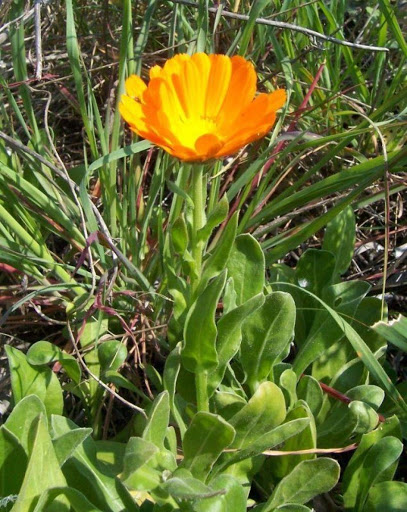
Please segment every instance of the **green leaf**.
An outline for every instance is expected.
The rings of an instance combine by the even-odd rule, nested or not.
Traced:
[[[27,463],[27,457],[25,452],[17,437],[3,426],[0,429],[0,496],[4,497],[6,496],[18,494],[23,481]]]
[[[363,467],[360,473],[360,482],[359,491],[356,499],[355,508],[355,512],[360,512],[362,511],[370,489],[373,485],[381,480],[381,475],[395,463],[401,455],[403,448],[402,442],[398,439],[392,436],[388,436],[381,439],[369,449],[364,460]]]
[[[373,409],[377,410],[383,402],[385,395],[384,391],[380,387],[373,385],[362,385],[354,387],[346,392],[347,397],[353,400],[358,400],[370,405]]]
[[[405,58],[407,57],[407,44],[403,36],[403,33],[397,20],[397,12],[395,8],[391,4],[389,0],[379,0],[379,4],[381,12],[383,13],[389,26],[403,53]]]
[[[330,251],[335,257],[335,261],[334,274],[342,274],[346,272],[352,260],[356,238],[356,222],[352,206],[348,206],[343,210],[328,223],[325,232],[322,248],[327,251]]]
[[[210,483],[211,489],[215,491],[225,491],[224,493],[215,497],[201,500],[193,506],[196,512],[212,512],[216,511],[223,512],[246,512],[246,505],[247,501],[246,497],[246,493],[242,485],[234,478],[230,475],[225,474],[219,476]]]
[[[210,498],[225,493],[224,489],[218,490],[213,490],[196,478],[185,476],[181,472],[182,476],[175,476],[167,480],[161,487],[172,496],[182,500],[193,500]]]
[[[226,278],[226,270],[217,277],[213,279],[197,299],[192,305],[188,313],[184,330],[184,343],[181,354],[182,362],[185,368],[189,371],[195,373],[201,371],[213,370],[218,366],[218,359],[215,346],[217,331],[215,321],[215,314],[221,292],[224,286]]]
[[[13,398],[16,404],[25,397],[32,394],[36,395],[44,403],[48,417],[52,414],[62,414],[63,406],[63,401],[62,390],[56,375],[47,367],[36,368],[28,363],[25,355],[20,351],[6,344],[5,350],[9,361]]]
[[[283,443],[288,439],[302,431],[309,423],[309,418],[301,418],[281,425],[261,436],[256,438],[242,450],[239,450],[234,453],[224,455],[221,460],[214,473],[216,475],[230,466],[244,460],[258,455],[265,451]]]
[[[371,487],[363,512],[402,512],[407,510],[407,484],[399,481],[388,481],[379,483]]]
[[[284,421],[286,414],[286,407],[283,393],[277,385],[271,382],[266,381],[259,385],[256,391],[247,404],[229,420],[231,425],[236,429],[236,436],[232,446],[235,448],[245,448],[254,442],[264,434],[272,430]]]
[[[310,290],[313,294],[321,295],[324,288],[332,283],[335,267],[335,255],[326,250],[308,249],[301,255],[296,268],[296,276],[298,283],[301,287]]]
[[[185,201],[191,209],[194,209],[194,203],[191,197],[180,187],[175,183],[170,181],[167,181],[167,185],[171,192],[176,195],[180,196],[181,198],[185,200]]]
[[[364,471],[366,457],[371,448],[386,436],[394,436],[401,439],[401,432],[399,420],[395,415],[386,420],[379,428],[367,434],[363,435],[358,447],[344,471],[342,482],[343,494],[345,507],[350,510],[354,510],[359,494],[359,489],[362,481],[361,476]]]
[[[396,318],[398,319],[393,320],[388,323],[381,321],[374,324],[372,328],[378,333],[385,338],[385,339],[405,352],[407,352],[407,318],[401,315]]]
[[[119,341],[115,340],[110,340],[99,344],[98,347],[98,356],[101,369],[102,373],[110,370],[117,371],[123,364],[127,357],[127,349],[125,345]]]
[[[335,486],[338,481],[340,474],[340,466],[335,460],[327,458],[318,458],[320,459],[307,460],[302,462],[295,467],[292,472],[288,475],[279,483],[263,510],[263,512],[267,512],[271,511],[276,507],[288,503],[295,503],[302,504],[306,503],[316,496],[323,493],[328,492]]]
[[[310,508],[303,505],[293,504],[286,504],[280,506],[275,509],[274,508],[275,512],[279,511],[284,512],[308,512],[312,510]]]
[[[297,393],[298,399],[304,400],[308,405],[313,415],[315,416],[318,414],[323,402],[323,393],[318,381],[311,376],[305,374],[299,381],[297,387]]]
[[[33,422],[38,418],[39,415],[46,415],[46,410],[42,401],[35,395],[29,395],[16,404],[4,427],[16,437],[27,455],[31,454],[30,453],[29,439],[32,438],[34,426],[37,424]]]
[[[154,401],[148,414],[148,420],[145,428],[143,432],[142,438],[152,443],[160,449],[164,449],[164,442],[167,432],[170,412],[169,399],[169,393],[165,391],[157,396]]]
[[[96,506],[102,510],[108,512],[120,512],[127,507],[129,512],[137,511],[133,501],[127,493],[122,483],[110,475],[103,464],[98,460],[97,453],[97,447],[94,440],[89,436],[80,444],[69,458],[64,464],[63,471],[67,481],[68,486],[74,488],[83,494]],[[79,428],[71,421],[67,418],[60,416],[52,416],[52,424],[53,434],[56,439],[71,431],[75,431]]]
[[[154,489],[160,485],[161,481],[161,473],[148,464],[160,450],[154,444],[141,438],[132,437],[127,444],[124,459],[124,466],[123,471],[119,478],[129,489],[141,491],[149,491]]]
[[[53,444],[56,456],[58,460],[60,467],[73,455],[77,447],[84,442],[85,439],[90,436],[92,432],[92,428],[77,428],[77,429],[69,431],[52,439]],[[51,417],[51,424],[55,421],[54,417]]]
[[[41,494],[49,488],[59,486],[66,486],[66,481],[59,467],[59,464],[48,431],[45,416],[40,414],[35,427],[31,454],[25,475],[17,500],[13,507],[13,512],[27,512],[33,509]],[[65,500],[59,500],[61,512],[70,510],[64,505]]]
[[[75,512],[102,512],[101,509],[95,507],[85,496],[85,495],[73,488],[69,487],[54,487],[49,489],[42,494],[33,512],[42,512],[49,509],[46,507],[48,507],[55,502],[56,498],[63,495],[67,500]]]
[[[320,358],[332,345],[336,341],[340,340],[343,336],[343,331],[329,312],[323,310],[316,313],[313,325],[306,339],[300,347],[297,355],[293,364],[293,370],[299,375],[304,372],[307,367],[318,358]],[[333,285],[326,288],[324,295],[325,302],[346,317],[351,316],[357,308],[359,304],[368,291],[370,287],[367,283],[355,281],[350,281]],[[305,289],[301,288],[304,293],[308,293],[313,297],[317,296]],[[320,298],[317,299],[322,302]]]
[[[182,438],[186,429],[184,421],[179,413],[175,403],[175,396],[178,376],[181,368],[181,343],[179,343],[170,353],[167,357],[164,369],[163,380],[164,388],[169,392],[169,401],[171,412],[178,425]]]
[[[224,195],[219,202],[215,205],[213,209],[209,215],[205,225],[198,232],[198,239],[206,242],[209,238],[214,228],[223,222],[227,217],[229,210],[229,203],[226,195]]]
[[[188,232],[186,223],[184,217],[180,215],[174,222],[171,228],[171,238],[174,248],[175,252],[182,256],[183,256],[188,246]]]
[[[88,174],[90,174],[94,171],[115,161],[122,158],[139,153],[139,152],[147,150],[151,147],[151,143],[146,140],[144,140],[137,142],[123,148],[118,149],[108,154],[101,157],[90,164],[88,170]]]
[[[248,384],[252,390],[256,389],[260,382],[268,377],[274,365],[282,361],[288,352],[290,343],[294,335],[295,318],[296,310],[294,300],[287,292],[273,292],[266,296],[264,304],[248,318],[243,327],[242,332],[241,354],[240,359]]]
[[[221,317],[217,325],[218,333],[216,347],[219,362],[217,368],[208,375],[208,394],[210,398],[217,386],[221,383],[224,376],[227,365],[237,353],[239,349],[242,337],[242,326],[249,316],[260,307],[264,302],[264,295],[261,293],[250,299],[240,306],[233,309]]]
[[[39,341],[32,345],[31,345],[26,355],[28,363],[34,366],[38,366],[48,364],[57,361],[62,365],[68,375],[77,385],[81,379],[81,369],[75,357],[61,350],[59,347],[52,343],[45,341]]]
[[[372,407],[365,403],[357,400],[353,400],[349,405],[349,408],[352,414],[357,418],[357,422],[353,432],[360,433],[366,433],[374,429],[378,425],[379,421],[378,415]]]
[[[221,454],[223,450],[231,444],[235,436],[235,431],[233,427],[220,416],[206,412],[198,412],[193,418],[191,423],[184,436],[183,441],[183,445],[184,459],[182,463],[182,467],[189,470],[193,476],[200,480],[205,481],[213,465]]]
[[[233,278],[234,286],[236,294],[236,301],[237,305],[241,305],[254,296],[263,291],[265,280],[265,262],[263,252],[258,242],[250,234],[244,234],[236,237],[227,264],[228,272],[228,276]]]
[[[300,432],[287,440],[281,450],[287,452],[300,450],[315,449],[317,445],[316,440],[316,433],[315,420],[306,403],[298,402],[297,406],[287,413],[286,422],[302,418],[309,419],[309,425]],[[303,460],[315,459],[316,455],[312,454],[296,455],[288,455],[272,458],[266,462],[266,466],[274,477],[274,481],[279,481],[287,475]]]
[[[231,218],[227,224],[213,250],[204,263],[202,271],[202,276],[199,290],[203,289],[211,278],[219,274],[225,267],[232,249],[234,240],[235,240],[237,228],[238,216],[237,211]]]

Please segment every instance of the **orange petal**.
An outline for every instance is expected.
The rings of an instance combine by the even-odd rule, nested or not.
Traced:
[[[217,152],[221,149],[222,143],[216,135],[212,134],[205,134],[198,138],[195,143],[195,148],[200,160],[206,160],[214,157]]]
[[[162,69],[160,66],[156,65],[151,68],[150,69],[149,74],[150,80],[154,79],[155,78],[161,77],[162,73]]]
[[[233,125],[240,114],[253,100],[256,90],[256,85],[257,77],[253,65],[242,57],[238,56],[231,57],[232,71],[229,87],[225,99],[218,116],[218,124],[221,130],[227,130]]]
[[[225,100],[225,97],[228,91],[232,72],[232,63],[230,58],[224,55],[210,55],[210,60],[211,66],[209,75],[205,103],[205,116],[211,118],[215,118],[218,114]]]
[[[185,61],[183,65],[183,71],[180,76],[182,82],[182,86],[185,92],[185,97],[187,101],[189,116],[198,118],[204,115],[205,99],[208,76],[209,76],[210,64],[209,58],[206,54],[198,53],[193,55],[189,61]]]
[[[139,99],[147,88],[147,86],[143,80],[137,75],[132,75],[128,77],[125,83],[125,89],[128,96],[133,99]]]

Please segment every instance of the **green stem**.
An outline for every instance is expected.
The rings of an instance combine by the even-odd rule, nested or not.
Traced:
[[[197,402],[197,407],[198,411],[209,412],[209,400],[207,390],[207,371],[198,370],[195,374],[195,379]]]
[[[204,210],[205,206],[205,199],[203,191],[203,166],[192,168],[191,194],[194,205],[193,216],[192,245],[191,249],[193,258],[194,258],[196,266],[196,276],[191,276],[192,290],[193,294],[195,292],[200,280],[202,265],[202,261],[203,245],[202,241],[198,241],[198,231],[204,226],[205,220],[205,214]]]

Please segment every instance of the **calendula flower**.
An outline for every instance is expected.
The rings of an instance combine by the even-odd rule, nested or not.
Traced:
[[[276,119],[276,112],[286,102],[286,93],[281,88],[269,94],[263,93],[256,95],[256,73],[252,64],[240,56],[229,57],[224,55],[197,53],[191,56],[182,53],[168,60],[163,67],[155,66],[150,70],[150,80],[148,85],[137,75],[130,76],[125,83],[126,93],[121,97],[120,110],[121,114],[132,130],[142,137],[149,140],[172,155],[184,161],[201,162],[214,158],[221,158],[235,153],[245,145],[259,139],[269,132]]]

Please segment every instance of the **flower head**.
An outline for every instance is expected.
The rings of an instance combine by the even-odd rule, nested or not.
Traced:
[[[274,124],[277,110],[283,106],[286,100],[286,92],[280,89],[268,94],[262,93],[255,96],[257,75],[252,64],[239,56],[229,57],[224,55],[197,53],[191,56],[182,53],[168,60],[163,67],[155,66],[150,70],[150,80],[147,86],[138,75],[131,75],[125,83],[126,93],[122,96],[119,108],[122,116],[134,132],[161,147],[174,156],[184,161],[201,162],[214,158],[221,158],[234,153],[247,144],[264,136]]]

